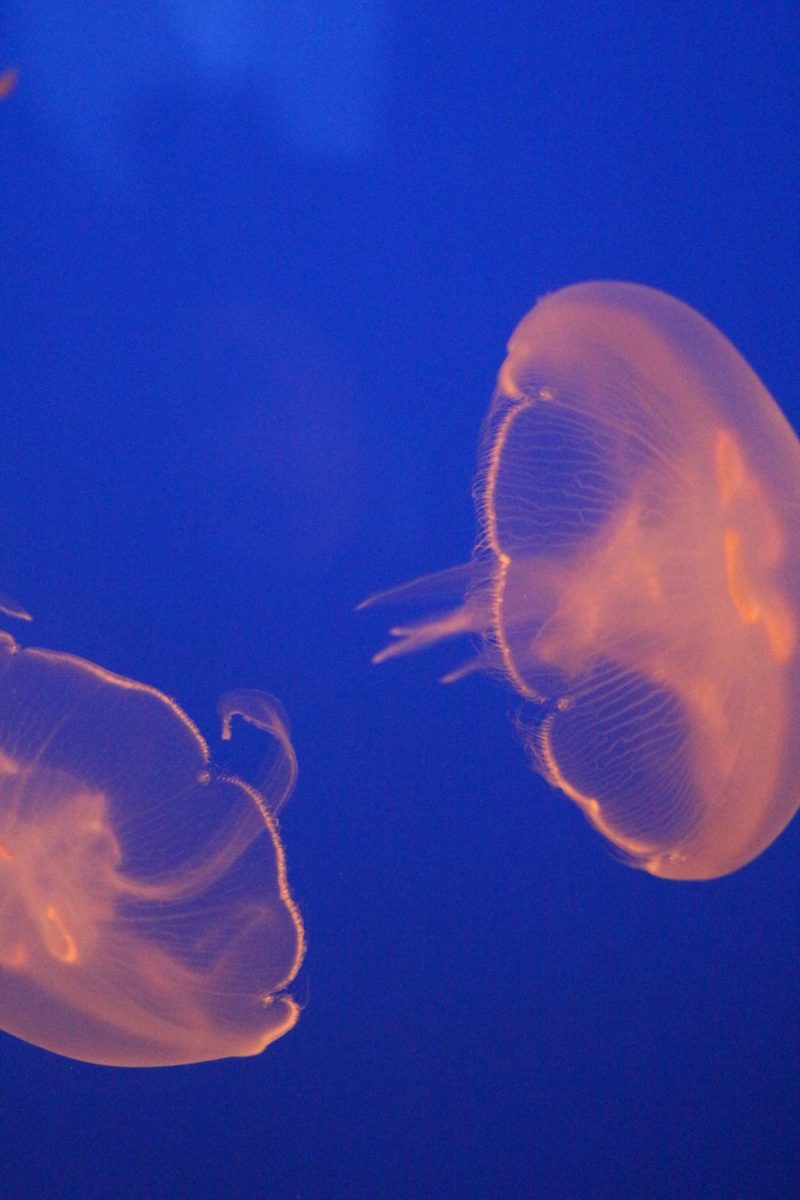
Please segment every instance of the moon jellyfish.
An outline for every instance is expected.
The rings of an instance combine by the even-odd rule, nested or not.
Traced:
[[[19,647],[7,633],[0,634],[0,1027],[25,1041],[76,1059],[107,1065],[157,1066],[255,1054],[296,1024],[299,1008],[285,990],[299,968],[304,948],[301,919],[290,895],[275,814],[294,786],[296,762],[280,708],[265,692],[241,691],[227,693],[219,703],[224,740],[237,716],[270,734],[276,750],[261,788],[215,769],[202,735],[177,705],[157,691],[66,654]],[[24,617],[22,610],[3,602],[4,611]]]
[[[461,602],[424,620],[392,630],[395,640],[375,660],[417,650],[452,634],[480,634],[483,649],[475,665],[499,672],[527,702],[522,730],[532,766],[573,801],[631,865],[677,881],[707,879],[730,873],[755,858],[780,834],[800,804],[800,742],[789,727],[800,700],[796,617],[800,604],[800,444],[776,404],[741,356],[718,330],[688,306],[654,289],[600,281],[573,286],[544,298],[520,323],[510,340],[486,422],[475,490],[480,531],[472,563],[372,599],[443,599],[458,588]]]

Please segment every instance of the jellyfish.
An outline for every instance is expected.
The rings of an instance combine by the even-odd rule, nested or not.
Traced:
[[[202,735],[177,704],[154,689],[67,654],[21,647],[5,632],[0,635],[0,1029],[71,1059],[114,1066],[161,1066],[256,1054],[295,1025],[300,1008],[286,989],[299,969],[304,947],[302,923],[289,889],[275,815],[293,788],[297,763],[279,704],[264,692],[241,690],[224,694],[219,706],[224,740],[237,717],[269,733],[276,753],[260,787],[215,769]],[[25,617],[18,605],[2,600],[5,613]]]
[[[4,99],[9,96],[16,88],[18,81],[18,71],[13,67],[5,67],[0,73],[0,100]]]
[[[480,666],[503,677],[523,699],[520,730],[532,767],[571,799],[628,864],[673,880],[705,880],[729,874],[755,858],[780,834],[800,805],[800,743],[789,725],[800,700],[796,618],[800,603],[800,444],[772,397],[730,342],[700,314],[676,299],[646,286],[592,281],[545,296],[522,320],[510,340],[484,427],[475,492],[480,536],[470,563],[367,600],[438,600],[433,616],[392,629],[394,640],[375,660],[411,652],[453,635],[479,635],[479,657],[446,679]]]

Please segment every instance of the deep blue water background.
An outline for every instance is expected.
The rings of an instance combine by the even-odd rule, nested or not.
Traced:
[[[708,885],[672,885],[622,867],[572,807],[530,773],[509,724],[515,698],[478,675],[448,689],[435,683],[460,649],[372,668],[391,613],[351,611],[372,590],[467,559],[475,535],[470,490],[479,429],[509,332],[540,294],[586,278],[625,278],[661,287],[695,306],[731,337],[799,428],[798,9],[792,4],[540,3],[178,3],[95,6],[76,0],[7,0],[0,16],[2,60],[20,68],[19,86],[0,106],[1,346],[0,586],[36,615],[23,640],[79,654],[174,695],[214,742],[216,697],[232,685],[267,686],[290,715],[302,776],[281,821],[294,892],[305,916],[310,951],[296,990],[306,1007],[297,1029],[257,1058],[151,1072],[88,1067],[0,1036],[0,1199],[261,1196],[284,1200],[782,1198],[800,1195],[799,824],[742,872]]]

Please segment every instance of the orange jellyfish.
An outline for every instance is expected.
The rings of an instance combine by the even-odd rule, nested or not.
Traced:
[[[10,96],[17,86],[19,76],[16,68],[12,67],[5,67],[0,73],[0,100]]]
[[[201,734],[176,704],[155,690],[63,653],[21,648],[6,633],[0,634],[0,1027],[15,1036],[62,1055],[102,1065],[160,1066],[255,1054],[296,1024],[299,1008],[285,989],[298,971],[304,948],[302,924],[288,887],[274,813],[292,790],[297,767],[286,726],[275,701],[261,691],[227,693],[219,703],[224,739],[237,715],[272,736],[278,753],[261,789],[214,769]],[[5,611],[26,615],[4,601]]]
[[[778,836],[800,805],[800,744],[789,724],[800,700],[796,622],[800,599],[800,443],[769,393],[727,339],[695,310],[659,291],[627,283],[595,282],[570,287],[542,299],[513,332],[486,422],[475,490],[480,532],[472,563],[372,599],[420,599],[460,587],[461,604],[419,622],[391,630],[396,639],[375,660],[417,650],[449,635],[478,633],[484,646],[476,665],[499,671],[530,704],[521,730],[534,768],[570,798],[631,865],[672,880],[700,880],[726,875],[755,858]]]

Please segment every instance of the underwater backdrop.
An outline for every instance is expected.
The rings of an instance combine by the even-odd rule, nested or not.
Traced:
[[[570,801],[531,771],[515,726],[523,699],[481,672],[440,685],[472,652],[469,640],[375,667],[394,609],[353,610],[368,594],[469,559],[476,535],[472,490],[480,429],[512,329],[541,296],[582,280],[632,280],[680,297],[724,331],[800,430],[798,9],[793,5],[590,3],[296,3],[173,0],[97,7],[77,0],[8,0],[0,12],[0,364],[0,592],[32,614],[33,624],[2,618],[17,642],[83,658],[172,698],[207,737],[213,770],[262,783],[263,734],[248,725],[221,741],[218,699],[239,689],[268,689],[285,710],[300,771],[277,820],[292,896],[305,926],[306,958],[290,989],[299,1020],[261,1054],[156,1070],[89,1065],[0,1034],[0,1199],[265,1196],[277,1200],[628,1200],[691,1197],[779,1200],[800,1190],[800,828],[796,820],[754,861],[724,878],[686,884],[628,869]],[[133,751],[105,723],[92,752],[115,767]]]

